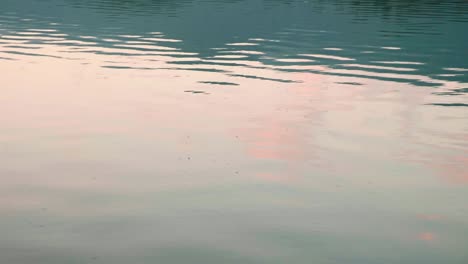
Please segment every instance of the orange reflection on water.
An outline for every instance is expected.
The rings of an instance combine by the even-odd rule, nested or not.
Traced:
[[[428,232],[423,232],[418,235],[418,239],[422,240],[423,241],[428,241],[428,242],[436,240],[436,235],[434,233]]]

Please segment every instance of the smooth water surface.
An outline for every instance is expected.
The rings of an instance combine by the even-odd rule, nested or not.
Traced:
[[[468,2],[463,0],[432,1],[308,0],[0,0],[0,264],[47,264],[246,263],[314,263],[361,264],[366,263],[467,264],[468,256]]]

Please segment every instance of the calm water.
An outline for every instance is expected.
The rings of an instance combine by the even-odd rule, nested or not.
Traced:
[[[431,1],[275,0],[0,0],[0,264],[47,264],[246,263],[313,263],[360,264],[383,263],[468,264],[468,2],[464,0]]]

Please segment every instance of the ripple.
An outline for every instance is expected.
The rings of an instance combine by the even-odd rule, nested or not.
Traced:
[[[180,50],[180,49],[172,47],[163,46],[151,45],[147,45],[129,44],[116,44],[112,47],[121,48],[128,48],[136,50],[142,50],[153,51],[151,50],[157,51],[164,50],[171,51],[175,51]]]
[[[256,46],[259,44],[255,43],[228,43],[225,45],[230,46]]]
[[[331,48],[324,48],[324,50],[335,51],[343,51],[343,49],[341,48],[333,48],[329,47]]]
[[[389,50],[401,50],[401,48],[399,47],[381,47],[382,49]]]
[[[373,63],[385,64],[404,65],[423,65],[426,64],[421,62],[407,61],[373,61]]]
[[[468,107],[468,104],[462,103],[431,103],[430,105],[438,106],[451,107]]]
[[[466,38],[468,4],[462,1],[289,0],[285,1],[211,0],[5,0],[0,2],[0,68],[2,75],[0,138],[0,186],[2,193],[0,230],[7,232],[0,238],[0,244],[12,248],[0,256],[14,263],[82,262],[163,263],[340,263],[347,259],[370,263],[378,259],[385,263],[454,263],[466,257],[462,246],[468,239],[461,235],[466,228],[466,194],[468,77]],[[93,257],[98,252],[109,253],[107,258]],[[348,247],[351,240],[360,247]],[[116,231],[109,240],[108,231]]]
[[[330,55],[320,54],[299,54],[299,56],[303,56],[315,58],[320,59],[334,60],[341,61],[353,61],[356,59],[346,57]]]
[[[153,38],[140,38],[143,40],[158,42],[171,42],[175,43],[182,42],[182,40],[173,39],[163,38],[157,38],[151,37]]]
[[[280,40],[270,39],[255,38],[251,38],[248,40],[252,41],[263,42],[277,42],[275,43],[281,42]]]
[[[264,55],[265,53],[261,51],[257,51],[241,50],[231,50],[225,51],[227,50],[221,50],[220,53],[227,53],[238,54],[255,55]]]
[[[412,54],[413,50],[394,40],[384,44],[368,43],[362,46],[355,43],[344,45],[343,41],[336,40],[347,33],[335,30],[312,28],[287,27],[275,33],[257,37],[235,37],[235,41],[227,41],[208,47],[204,50],[187,48],[187,41],[177,34],[172,34],[178,38],[169,38],[164,30],[134,32],[122,30],[122,25],[109,26],[101,32],[88,32],[79,29],[79,24],[72,24],[48,22],[41,22],[40,18],[25,22],[34,26],[25,25],[21,28],[7,27],[7,34],[1,34],[3,53],[25,56],[51,56],[55,58],[63,58],[61,54],[70,54],[74,57],[84,54],[92,54],[101,56],[93,61],[106,68],[157,70],[169,69],[174,70],[218,72],[228,77],[237,77],[284,83],[296,83],[295,78],[270,78],[277,72],[292,74],[297,73],[310,73],[329,76],[353,77],[374,80],[384,80],[390,82],[404,82],[420,86],[443,86],[453,81],[453,87],[460,87],[465,77],[464,72],[468,71],[464,65],[453,64],[449,67],[444,67],[438,72],[430,65],[426,54]],[[113,61],[107,57],[117,57],[133,60],[131,67],[123,60],[123,64],[107,65],[104,61]],[[15,16],[2,16],[3,21],[12,22],[22,18]],[[23,52],[29,50],[50,50],[54,52]],[[344,81],[335,83],[353,85],[361,82],[348,82]],[[146,65],[149,63],[158,63],[158,67]],[[391,52],[405,49],[405,53]],[[351,61],[356,63],[342,63]],[[175,64],[180,67],[169,66]],[[72,28],[77,31],[73,34]]]
[[[353,68],[372,69],[378,70],[393,71],[409,72],[413,71],[417,71],[417,69],[411,68],[394,67],[382,66],[369,65],[355,64],[340,64],[340,66],[344,67]]]
[[[215,85],[230,86],[239,86],[239,84],[237,83],[226,82],[210,81],[199,81],[199,83]]]
[[[287,58],[283,58],[281,59],[277,59],[275,60],[279,62],[294,63],[303,63],[314,62],[314,60],[306,59],[301,59]]]
[[[220,59],[241,59],[248,58],[248,56],[244,55],[217,55],[213,56],[213,58]]]
[[[290,80],[274,78],[265,77],[253,75],[235,74],[228,74],[228,76],[235,77],[245,78],[250,79],[254,79],[268,81],[283,83],[298,83],[299,81]]]
[[[468,69],[466,68],[444,68],[444,70],[458,72],[468,72]]]

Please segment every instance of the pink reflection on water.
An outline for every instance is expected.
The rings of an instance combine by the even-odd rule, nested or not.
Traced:
[[[211,128],[228,126],[229,122],[237,122],[235,129],[242,130],[246,148],[246,156],[254,160],[286,163],[289,172],[309,161],[316,161],[323,157],[323,149],[330,148],[342,155],[340,143],[351,143],[347,135],[357,135],[355,145],[365,145],[367,139],[373,139],[385,150],[378,153],[383,159],[394,160],[400,155],[402,163],[417,163],[435,172],[443,178],[454,183],[468,183],[468,158],[455,151],[441,152],[447,141],[453,140],[456,132],[463,128],[455,125],[444,133],[434,133],[437,137],[431,137],[422,124],[420,112],[427,112],[427,123],[434,127],[443,127],[427,108],[420,107],[427,101],[428,90],[388,82],[308,73],[280,73],[271,68],[263,69],[243,68],[219,65],[215,67],[231,72],[266,77],[272,79],[291,79],[299,83],[281,84],[242,78],[228,77],[222,74],[210,72],[178,71],[167,69],[143,72],[134,69],[145,67],[157,69],[167,67],[167,62],[176,60],[166,53],[147,53],[130,49],[125,51],[142,55],[137,58],[126,56],[98,55],[94,53],[72,53],[59,47],[44,45],[40,53],[58,57],[66,54],[68,58],[34,58],[36,65],[26,63],[31,57],[16,55],[19,61],[0,64],[6,86],[2,91],[2,111],[15,114],[0,116],[3,126],[20,131],[25,136],[33,136],[38,133],[70,136],[60,143],[78,147],[82,143],[75,139],[87,135],[111,135],[120,134],[136,138],[155,139],[162,128],[192,131],[197,130],[201,123]],[[230,81],[241,84],[236,91],[230,90],[234,95],[222,103],[200,104],[210,99],[177,94],[203,80]],[[229,104],[239,106],[240,110],[236,112],[234,121],[211,122],[220,113],[226,112]],[[354,164],[348,165],[332,156],[333,162],[340,164],[344,174],[359,174],[359,169]],[[100,64],[107,65],[109,61],[120,65],[136,67],[125,71],[102,69]],[[315,138],[327,136],[327,131],[338,132],[335,142],[320,143]],[[182,140],[178,147],[180,151],[186,152],[193,149],[191,141]],[[334,83],[354,81],[366,84],[358,87],[341,86]],[[224,89],[213,90],[212,101],[220,101]],[[373,145],[359,148],[360,154],[371,156]],[[324,66],[302,66],[320,71],[329,72],[334,70]],[[0,135],[0,140],[5,142],[18,136],[14,133]],[[274,179],[283,177],[273,173],[259,178]],[[251,66],[262,66],[261,62],[246,61]],[[455,143],[464,141],[467,135],[460,135]],[[445,88],[456,88],[455,83],[446,83]],[[102,51],[116,51],[111,48],[92,48]],[[405,148],[389,146],[393,143],[401,143]],[[437,110],[450,116],[450,112],[445,109]],[[186,77],[175,78],[179,73]],[[390,141],[388,145],[381,144],[386,140]],[[49,77],[50,72],[54,72],[54,78]],[[89,65],[79,64],[85,60]],[[456,121],[445,121],[452,125]],[[246,97],[255,99],[243,101]]]
[[[438,155],[432,154],[429,159],[422,161],[424,165],[434,170],[441,178],[447,182],[454,184],[468,184],[468,157],[458,154],[442,154],[442,153]]]
[[[452,182],[459,183],[468,184],[468,156],[455,156],[450,158],[447,162],[438,164],[436,164],[436,168],[440,171],[443,176]]]
[[[254,130],[250,136],[255,139],[248,148],[249,155],[258,159],[288,160],[295,161],[302,159],[304,154],[300,146],[300,141],[301,139],[294,130],[285,128],[276,121],[271,121],[264,124],[264,126]]]
[[[430,242],[436,240],[436,235],[434,233],[428,232],[424,232],[419,234],[418,235],[418,239],[424,241]]]
[[[317,125],[321,122],[323,113],[321,109],[331,107],[321,103],[323,95],[319,83],[328,77],[315,74],[301,74],[294,74],[292,79],[299,80],[299,83],[285,85],[275,89],[260,89],[263,93],[259,96],[266,99],[254,102],[256,107],[264,110],[250,113],[254,122],[245,123],[245,127],[237,129],[239,130],[246,148],[246,154],[256,162],[260,164],[267,162],[278,165],[266,171],[261,171],[254,174],[256,178],[264,181],[282,183],[290,183],[300,180],[298,170],[308,162],[320,160],[316,144],[314,140],[314,127],[311,123]]]
[[[304,73],[289,73],[286,77],[297,81],[299,83],[289,84],[277,84],[273,85],[274,89],[267,89],[270,87],[264,83],[257,83],[262,87],[258,97],[263,97],[262,100],[255,100],[254,104],[258,107],[264,107],[270,103],[264,118],[260,122],[256,123],[257,127],[261,127],[260,132],[254,133],[261,138],[268,138],[274,141],[282,140],[279,143],[293,144],[298,146],[298,137],[304,137],[304,130],[307,124],[311,122],[317,123],[324,111],[332,109],[337,105],[332,99],[333,96],[325,88],[330,81],[328,76],[318,74]],[[279,74],[273,71],[270,77],[273,78]]]

